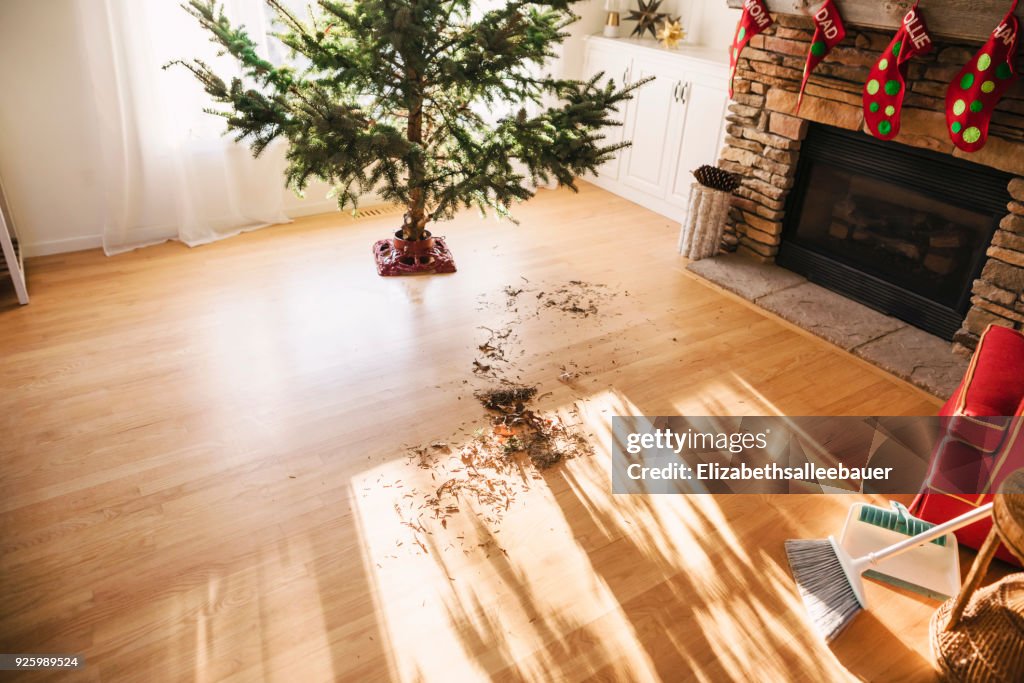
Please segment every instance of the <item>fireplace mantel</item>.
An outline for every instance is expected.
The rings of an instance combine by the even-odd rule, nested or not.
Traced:
[[[1011,4],[1006,0],[922,0],[919,6],[931,34],[935,36],[981,42],[987,40],[999,21],[1004,17]],[[885,30],[895,30],[900,24],[904,15],[915,4],[909,0],[890,1],[868,0],[838,0],[837,4],[846,24]],[[822,0],[764,0],[772,14],[807,15],[822,4]],[[741,8],[744,0],[727,0],[729,7]],[[1024,15],[1024,10],[1019,10],[1018,16]]]

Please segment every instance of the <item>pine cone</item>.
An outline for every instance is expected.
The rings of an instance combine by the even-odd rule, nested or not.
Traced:
[[[694,177],[702,185],[714,189],[731,193],[739,186],[740,180],[736,175],[719,168],[708,165],[703,165],[693,172]]]

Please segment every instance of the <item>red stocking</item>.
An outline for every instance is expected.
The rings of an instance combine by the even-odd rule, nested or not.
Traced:
[[[946,116],[952,141],[960,149],[967,152],[974,152],[982,148],[987,140],[990,121],[993,109],[1016,78],[1015,64],[1018,45],[1018,20],[1014,13],[1018,0],[1013,0],[1010,11],[996,28],[987,42],[949,85],[946,98]]]
[[[744,0],[743,9],[729,53],[730,65],[728,91],[730,99],[733,95],[733,86],[740,52],[752,38],[772,25],[773,21],[763,0]]]
[[[799,112],[807,82],[812,72],[831,50],[845,38],[846,31],[840,14],[832,0],[825,0],[824,4],[813,15],[815,30],[807,57],[795,112]]]
[[[894,138],[899,132],[902,107],[906,88],[905,82],[907,63],[912,57],[929,52],[934,47],[924,22],[915,5],[905,16],[902,24],[889,46],[873,67],[864,88],[863,99],[865,121],[870,131],[875,137],[886,140]]]

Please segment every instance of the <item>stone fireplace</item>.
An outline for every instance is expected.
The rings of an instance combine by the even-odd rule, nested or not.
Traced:
[[[987,147],[972,155],[955,149],[946,131],[944,101],[947,85],[981,44],[936,36],[936,49],[909,64],[901,133],[893,142],[880,142],[863,133],[861,92],[871,66],[892,38],[892,32],[847,25],[847,37],[811,75],[799,117],[793,114],[804,62],[813,30],[810,18],[776,13],[774,26],[752,40],[741,55],[720,165],[743,179],[734,199],[723,247],[762,262],[776,262],[832,290],[949,340],[963,351],[973,349],[983,328],[992,323],[1020,329],[1024,324],[1024,176],[1024,84],[1014,84],[994,113]]]

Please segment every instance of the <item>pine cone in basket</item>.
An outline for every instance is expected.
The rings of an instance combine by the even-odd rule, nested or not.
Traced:
[[[692,172],[696,179],[702,185],[714,189],[731,193],[739,186],[740,180],[736,175],[714,166],[707,165],[703,165]]]

